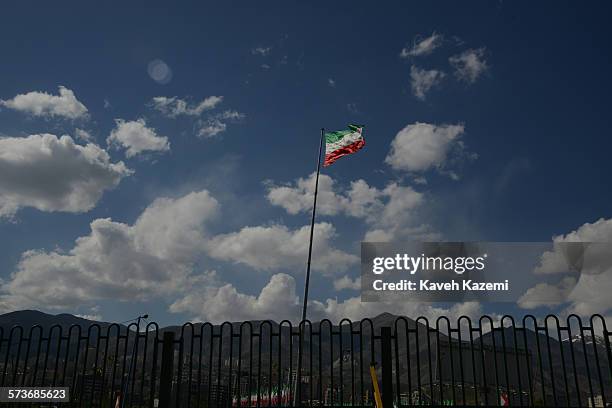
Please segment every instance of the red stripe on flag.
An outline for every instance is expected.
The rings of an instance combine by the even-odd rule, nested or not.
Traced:
[[[341,157],[354,153],[361,149],[365,144],[365,139],[361,139],[351,144],[325,155],[325,159],[323,165],[325,167],[330,165]]]

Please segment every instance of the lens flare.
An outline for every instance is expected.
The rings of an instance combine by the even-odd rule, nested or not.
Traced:
[[[163,61],[158,59],[151,61],[148,65],[148,73],[151,78],[158,83],[162,84],[166,84],[170,82],[172,78],[172,71],[170,67]]]

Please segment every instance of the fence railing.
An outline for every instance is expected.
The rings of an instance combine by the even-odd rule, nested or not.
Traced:
[[[0,386],[66,386],[70,388],[71,407],[114,407],[119,395],[126,407],[207,407],[343,406],[370,407],[375,405],[369,367],[373,364],[382,389],[384,407],[433,405],[482,406],[605,406],[612,401],[612,369],[611,334],[600,314],[584,320],[573,314],[562,321],[554,314],[539,320],[529,314],[518,321],[508,315],[496,320],[486,315],[475,321],[464,316],[452,321],[443,316],[431,321],[422,317],[415,319],[383,315],[355,322],[345,319],[334,325],[328,319],[317,323],[305,321],[296,326],[289,322],[196,323],[160,329],[155,322],[138,331],[136,325],[94,324],[88,327],[62,325],[0,328]]]

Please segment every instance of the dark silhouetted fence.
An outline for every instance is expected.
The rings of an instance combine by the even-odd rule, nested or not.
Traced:
[[[369,367],[373,363],[382,388],[384,408],[425,405],[498,406],[507,403],[512,406],[603,406],[612,401],[612,357],[609,332],[602,317],[594,314],[587,322],[573,315],[561,322],[554,314],[540,321],[529,315],[518,321],[507,315],[497,321],[485,315],[477,321],[462,317],[453,321],[443,316],[431,322],[425,318],[411,319],[384,314],[375,318],[352,322],[345,318],[334,326],[329,320],[313,323],[306,321],[296,327],[287,321],[276,323],[268,321],[220,324],[200,323],[160,329],[154,322],[137,334],[136,325],[96,324],[89,327],[69,326],[0,328],[1,386],[69,386],[73,407],[114,407],[118,394],[123,395],[127,407],[204,407],[345,406],[370,407],[374,405]]]

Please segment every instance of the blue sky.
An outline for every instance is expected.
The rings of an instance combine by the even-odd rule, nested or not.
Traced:
[[[328,211],[321,213],[320,259],[328,260],[312,277],[313,316],[374,314],[385,308],[356,305],[359,292],[344,286],[358,275],[359,242],[372,231],[394,239],[437,237],[447,240],[543,241],[575,231],[581,237],[612,238],[609,178],[611,172],[609,96],[612,92],[609,9],[605,4],[484,2],[391,3],[375,7],[370,2],[299,3],[295,2],[145,3],[115,4],[97,8],[78,2],[11,4],[0,14],[0,101],[0,159],[0,220],[2,311],[29,308],[76,313],[123,321],[145,310],[161,323],[200,319],[289,318],[302,291],[305,265],[300,229],[309,223],[308,194],[295,181],[314,172],[320,127],[339,130],[349,123],[365,123],[366,148],[322,171],[334,180]],[[516,304],[407,306],[406,313],[434,315],[438,313],[523,312]],[[361,179],[370,191],[369,202],[356,201],[351,184]],[[389,159],[394,141],[414,154]],[[432,157],[418,150],[428,138],[435,140]],[[106,220],[92,236],[92,221]],[[113,242],[134,251],[112,251]],[[84,252],[75,251],[79,237]],[[598,305],[604,314],[612,305]],[[60,98],[60,85],[69,93]]]

